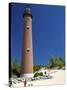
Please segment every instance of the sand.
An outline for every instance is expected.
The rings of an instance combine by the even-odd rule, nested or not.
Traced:
[[[52,85],[60,85],[65,84],[65,70],[52,70],[51,69],[50,74],[52,77],[52,79],[44,79],[43,81],[43,79],[32,81],[27,82],[27,87],[35,86],[39,86]],[[24,85],[22,81],[21,83],[13,84],[12,87],[19,87],[17,88],[21,87],[19,88],[24,87]]]

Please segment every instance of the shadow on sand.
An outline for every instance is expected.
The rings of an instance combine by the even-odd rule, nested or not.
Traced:
[[[9,87],[9,84],[3,84],[8,87]]]

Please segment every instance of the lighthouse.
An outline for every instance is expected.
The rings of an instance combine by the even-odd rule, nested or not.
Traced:
[[[32,39],[32,13],[30,8],[26,8],[24,11],[23,16],[23,24],[24,28],[23,26],[24,33],[23,38],[23,44],[22,53],[22,57],[21,70],[21,77],[28,78],[32,78],[33,76],[33,52]]]

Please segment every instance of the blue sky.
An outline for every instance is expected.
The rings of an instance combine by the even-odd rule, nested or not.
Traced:
[[[33,54],[34,58],[33,56],[34,62],[36,64],[45,64],[45,65],[47,64],[49,59],[51,55],[54,55],[56,57],[62,56],[64,59],[65,54],[64,56],[65,48],[65,7],[63,6],[47,5],[42,5],[36,4],[38,5],[30,4],[29,5],[18,3],[13,3],[11,6],[11,56],[12,58],[16,58],[18,61],[18,63],[21,63],[22,48],[23,44],[23,12],[26,7],[30,7],[32,11],[33,18],[32,27],[33,43]]]

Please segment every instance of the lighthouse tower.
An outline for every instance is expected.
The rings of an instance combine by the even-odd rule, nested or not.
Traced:
[[[23,15],[24,25],[24,30],[23,43],[22,55],[22,59],[21,70],[21,76],[25,78],[32,78],[33,76],[33,54],[32,41],[32,16],[31,9],[30,8],[26,8],[24,11]]]

